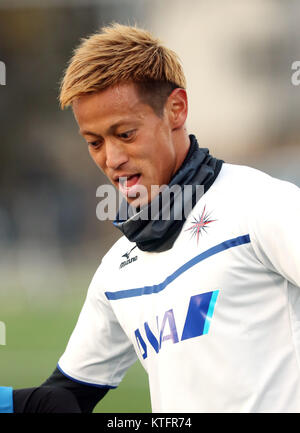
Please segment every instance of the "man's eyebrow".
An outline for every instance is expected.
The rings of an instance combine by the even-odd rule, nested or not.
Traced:
[[[81,131],[79,128],[78,133],[80,135],[88,135],[99,136],[99,135],[91,131],[85,130]]]
[[[125,125],[131,121],[127,120],[129,121],[122,120],[122,121],[117,122],[109,127],[107,131],[107,133],[111,133],[115,131],[119,126],[124,125]],[[81,131],[80,128],[78,131],[79,135],[92,135],[97,137],[101,137],[102,136],[94,132],[86,130]]]

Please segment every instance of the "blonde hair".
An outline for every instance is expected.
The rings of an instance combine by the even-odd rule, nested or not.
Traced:
[[[83,95],[94,93],[123,82],[132,82],[136,84],[141,93],[155,109],[159,110],[161,105],[175,87],[186,88],[185,77],[178,57],[176,53],[162,45],[159,39],[153,37],[148,31],[135,27],[118,24],[113,24],[104,28],[100,31],[82,40],[80,45],[76,48],[63,77],[60,92],[60,104],[62,109],[71,105],[74,100]],[[155,100],[153,93],[159,94]],[[149,99],[150,90],[152,94]]]

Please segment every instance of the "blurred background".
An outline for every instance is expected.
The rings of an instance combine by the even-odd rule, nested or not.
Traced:
[[[180,55],[187,79],[190,111],[187,128],[197,136],[200,146],[209,148],[212,154],[228,162],[249,165],[300,186],[300,87],[292,83],[292,63],[300,60],[300,3],[296,0],[285,2],[278,0],[155,0],[0,0],[0,61],[6,65],[6,84],[0,86],[0,319],[6,326],[6,345],[0,345],[0,385],[18,387],[39,385],[54,369],[75,324],[90,281],[103,255],[120,235],[109,221],[102,222],[96,219],[96,188],[106,181],[88,155],[86,144],[79,136],[71,111],[59,111],[58,92],[60,79],[74,48],[80,40],[112,21],[137,25],[151,31]],[[137,363],[128,373],[118,389],[110,392],[95,412],[148,412],[150,408],[146,374]]]

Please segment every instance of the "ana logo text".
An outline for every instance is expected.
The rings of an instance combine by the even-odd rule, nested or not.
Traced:
[[[144,322],[144,330],[136,329],[135,332],[135,336],[139,349],[141,352],[143,359],[147,358],[150,352],[158,354],[161,349],[164,342],[170,340],[174,344],[182,341],[200,336],[208,333],[210,324],[219,290],[208,292],[193,296],[190,299],[188,310],[186,316],[185,322],[179,339],[179,336],[174,313],[172,308],[165,312],[163,317],[160,322],[158,315],[156,318],[157,330],[156,336],[150,328],[148,322]]]

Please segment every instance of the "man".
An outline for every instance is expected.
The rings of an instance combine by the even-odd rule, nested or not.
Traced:
[[[207,149],[200,149],[195,137],[188,134],[185,125],[188,107],[184,76],[177,56],[144,30],[120,25],[113,25],[83,41],[73,56],[63,79],[60,98],[62,107],[71,105],[81,134],[87,142],[92,159],[126,198],[114,223],[124,234],[104,257],[90,285],[86,300],[74,331],[54,373],[38,388],[14,390],[3,387],[0,391],[1,411],[30,412],[90,412],[110,388],[117,387],[129,367],[139,358],[149,376],[153,412],[300,412],[300,327],[299,287],[300,283],[300,190],[295,185],[275,179],[255,169],[227,164],[211,156]],[[165,191],[175,186],[181,194],[169,197],[170,218],[163,218]],[[125,209],[136,213],[125,219],[119,215]],[[151,215],[154,204],[157,210],[155,219],[143,218]],[[202,184],[205,193],[199,198],[196,190]],[[183,208],[188,202],[192,210],[186,215]],[[158,191],[151,186],[168,186]]]

